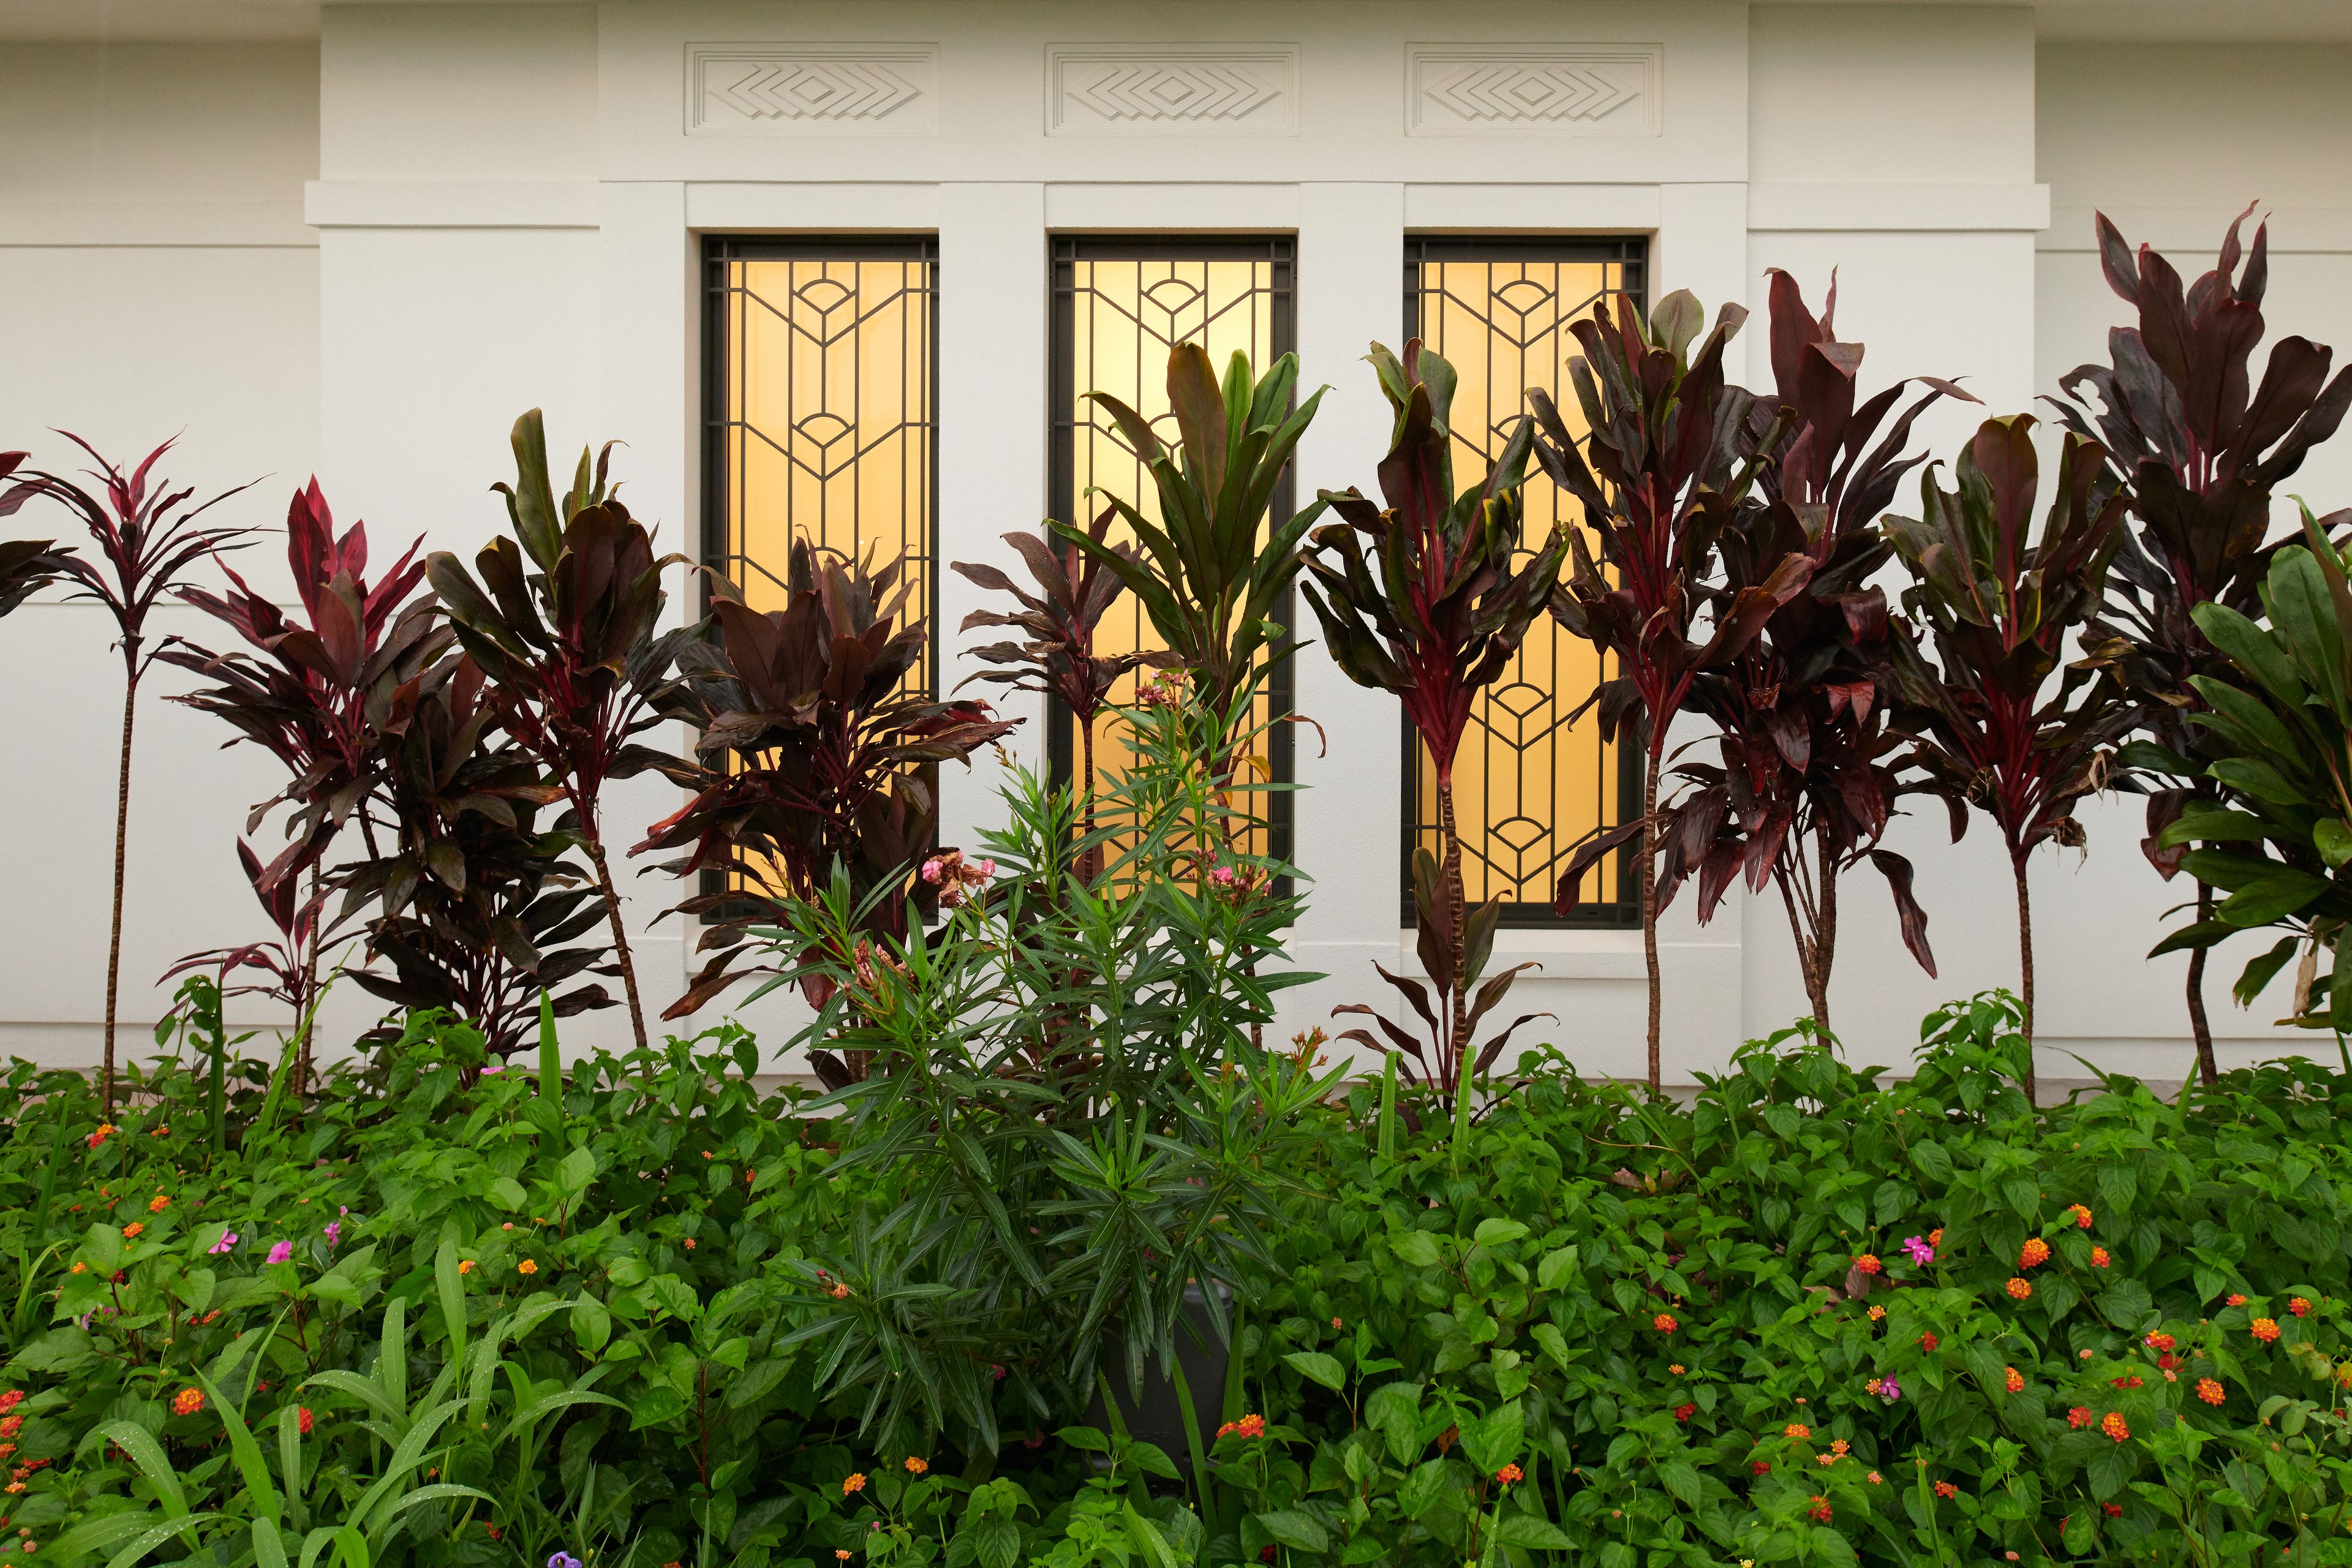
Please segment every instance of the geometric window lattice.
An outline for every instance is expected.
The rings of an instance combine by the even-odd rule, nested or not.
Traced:
[[[715,238],[706,241],[704,562],[739,585],[750,608],[767,612],[783,607],[792,543],[804,537],[820,552],[882,564],[903,557],[899,584],[913,588],[899,618],[929,616],[936,599],[936,241],[927,238],[810,242]],[[908,696],[930,692],[936,680],[938,629],[933,624],[926,650],[903,683]]]
[[[1577,913],[1564,921],[1552,910],[1557,878],[1576,847],[1639,804],[1638,745],[1604,744],[1591,710],[1571,727],[1566,721],[1603,677],[1601,655],[1545,615],[1537,616],[1511,663],[1475,701],[1456,758],[1454,786],[1467,898],[1473,905],[1499,898],[1505,925],[1620,925],[1638,919],[1638,882],[1630,847],[1587,872]],[[1605,293],[1643,294],[1645,246],[1640,239],[1466,239],[1413,237],[1407,240],[1404,271],[1405,331],[1450,361],[1460,374],[1451,419],[1456,486],[1484,473],[1527,405],[1527,388],[1546,389],[1576,437],[1586,434],[1566,366],[1581,350],[1568,330]],[[1443,856],[1434,775],[1410,724],[1404,726],[1404,921],[1412,923],[1411,851],[1417,846]],[[1525,495],[1524,546],[1539,547],[1556,523],[1582,527],[1581,507],[1533,470]]]
[[[1088,524],[1105,503],[1088,487],[1117,495],[1158,522],[1157,488],[1109,417],[1087,394],[1105,391],[1142,414],[1171,449],[1180,440],[1166,393],[1167,357],[1174,344],[1191,341],[1205,348],[1221,380],[1232,353],[1245,352],[1257,376],[1294,346],[1292,240],[1286,238],[1160,241],[1063,237],[1054,240],[1052,257],[1051,504],[1054,517]],[[1292,778],[1293,724],[1267,721],[1292,710],[1290,661],[1279,663],[1258,701],[1255,756],[1275,782]],[[1097,652],[1104,655],[1162,646],[1139,599],[1128,593],[1114,603],[1097,629]],[[1248,849],[1286,862],[1290,852],[1291,794],[1276,790],[1239,796],[1244,808],[1263,821]],[[1068,782],[1077,771],[1076,725],[1059,710],[1048,732],[1055,778]],[[1095,740],[1097,777],[1126,768],[1115,725],[1097,723]],[[1286,521],[1294,506],[1293,476],[1286,468],[1276,486],[1267,521]],[[1149,668],[1121,678],[1111,700],[1128,702]],[[1293,610],[1286,595],[1274,619],[1290,627]],[[1122,521],[1113,520],[1111,541],[1132,537]]]

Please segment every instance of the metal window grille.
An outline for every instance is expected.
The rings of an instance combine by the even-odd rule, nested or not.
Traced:
[[[1180,342],[1199,342],[1222,371],[1232,352],[1244,351],[1257,374],[1294,346],[1294,242],[1286,237],[1147,240],[1062,237],[1053,240],[1050,405],[1051,502],[1055,518],[1089,521],[1102,505],[1087,494],[1091,486],[1117,495],[1156,521],[1156,495],[1149,474],[1087,393],[1108,392],[1151,420],[1172,446],[1177,438],[1164,385],[1168,351]],[[1106,654],[1160,644],[1139,602],[1129,594],[1111,606],[1097,635]],[[1286,861],[1291,851],[1292,795],[1279,789],[1263,795],[1264,854]],[[1057,703],[1049,731],[1049,752],[1055,781],[1069,782],[1076,771],[1076,724]],[[1272,722],[1265,731],[1266,769],[1277,783],[1292,781],[1293,725]],[[1260,700],[1261,719],[1292,711],[1292,679],[1286,660]],[[1277,486],[1270,515],[1286,519],[1296,506],[1292,474],[1286,469]],[[1097,733],[1097,773],[1123,765],[1109,738]],[[1138,675],[1129,675],[1114,693],[1115,701],[1130,699]],[[1291,626],[1296,610],[1286,595],[1276,619]]]
[[[1538,619],[1510,666],[1475,703],[1458,755],[1454,776],[1467,895],[1473,905],[1499,898],[1506,926],[1622,925],[1638,922],[1639,893],[1634,851],[1612,857],[1588,873],[1579,910],[1566,919],[1552,912],[1560,868],[1580,843],[1615,823],[1641,798],[1637,745],[1603,744],[1590,716],[1571,729],[1566,720],[1603,676],[1600,655],[1546,616]],[[1486,469],[1534,386],[1547,389],[1578,434],[1580,413],[1566,365],[1580,351],[1568,328],[1606,293],[1644,294],[1646,246],[1643,239],[1414,237],[1407,240],[1403,266],[1404,331],[1446,358],[1460,373],[1452,424],[1457,479]],[[1414,730],[1402,723],[1403,766],[1402,912],[1406,924],[1413,920],[1410,866],[1416,847],[1442,855],[1435,782]],[[1538,475],[1527,486],[1527,537],[1539,542],[1555,523],[1582,526],[1576,504]]]
[[[736,583],[755,610],[782,607],[792,542],[797,538],[849,557],[903,558],[914,589],[906,613],[930,617],[930,644],[906,679],[910,692],[932,692],[938,671],[937,579],[937,247],[933,238],[793,239],[712,237],[705,241],[704,562]]]

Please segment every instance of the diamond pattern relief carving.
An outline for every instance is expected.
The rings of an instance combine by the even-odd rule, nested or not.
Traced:
[[[1416,45],[1408,48],[1408,132],[1416,135],[1603,136],[1657,134],[1660,130],[1662,49],[1657,46],[1527,47]]]
[[[1296,132],[1297,57],[1295,46],[1201,46],[1163,47],[1141,53],[1129,47],[1052,46],[1047,52],[1047,130],[1050,134],[1101,135],[1289,134]]]
[[[688,48],[688,132],[694,134],[751,135],[919,133],[935,131],[936,54],[935,46],[763,46],[696,45]]]

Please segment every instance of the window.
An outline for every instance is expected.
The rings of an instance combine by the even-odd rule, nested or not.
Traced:
[[[936,602],[936,242],[929,238],[826,241],[712,238],[705,245],[705,562],[737,584],[754,609],[781,608],[794,538],[853,557],[905,558],[910,614],[930,616]],[[939,629],[934,618],[929,648],[907,678],[912,690],[929,692],[936,681]]]
[[[1150,419],[1172,446],[1176,438],[1164,383],[1169,350],[1181,342],[1201,342],[1222,374],[1230,354],[1244,351],[1257,374],[1293,346],[1293,241],[1286,238],[1145,241],[1065,237],[1052,243],[1051,515],[1069,522],[1090,521],[1103,504],[1087,494],[1089,486],[1118,495],[1156,521],[1156,495],[1148,473],[1087,393],[1106,391]],[[1111,606],[1097,633],[1097,647],[1107,654],[1158,645],[1139,601],[1127,594]],[[1261,796],[1267,825],[1263,852],[1282,860],[1290,854],[1291,795],[1278,790]],[[1076,726],[1066,712],[1055,711],[1048,736],[1055,777],[1066,782],[1075,775]],[[1274,722],[1265,732],[1264,761],[1274,780],[1291,780],[1292,725]],[[1260,702],[1266,718],[1291,711],[1291,676],[1286,660]],[[1123,767],[1114,738],[1097,730],[1097,775]],[[1295,506],[1292,477],[1286,471],[1273,499],[1272,516],[1286,519]],[[1139,675],[1124,679],[1114,700],[1128,700]],[[1295,607],[1286,601],[1276,618],[1294,626]]]
[[[1590,713],[1570,729],[1565,721],[1603,677],[1600,655],[1545,616],[1537,620],[1514,661],[1476,702],[1454,766],[1457,812],[1463,826],[1465,889],[1473,905],[1499,897],[1505,925],[1626,924],[1638,920],[1638,882],[1631,849],[1589,872],[1581,906],[1568,921],[1551,912],[1558,872],[1579,843],[1619,820],[1627,802],[1639,802],[1638,747],[1601,742]],[[1580,419],[1565,366],[1580,351],[1568,330],[1604,293],[1644,289],[1644,244],[1641,240],[1412,238],[1408,239],[1403,268],[1404,330],[1454,363],[1460,374],[1452,419],[1457,481],[1486,469],[1535,386],[1549,391],[1573,431]],[[1402,917],[1412,922],[1411,858],[1416,846],[1442,855],[1434,778],[1410,723],[1404,725]],[[1539,543],[1555,522],[1581,524],[1576,503],[1538,475],[1526,488],[1526,540]]]

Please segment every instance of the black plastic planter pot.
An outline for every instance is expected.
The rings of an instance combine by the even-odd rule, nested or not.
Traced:
[[[1190,1469],[1192,1449],[1185,1434],[1182,1405],[1174,1384],[1163,1374],[1156,1354],[1148,1361],[1139,1404],[1131,1398],[1122,1335],[1108,1332],[1098,1365],[1118,1404],[1129,1437],[1159,1447],[1180,1468]],[[1213,1445],[1221,1415],[1230,1361],[1230,1347],[1217,1337],[1201,1285],[1188,1285],[1176,1336],[1177,1363],[1192,1401],[1201,1450],[1205,1454]],[[1087,1412],[1087,1423],[1107,1432],[1111,1430],[1099,1384]],[[1231,1293],[1220,1285],[1221,1295],[1229,1304]]]

